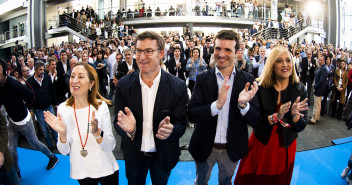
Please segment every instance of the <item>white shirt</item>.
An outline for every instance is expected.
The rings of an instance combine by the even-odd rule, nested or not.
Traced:
[[[113,79],[114,75],[117,71],[116,53],[115,51],[114,53],[113,53],[108,57],[107,61],[108,65],[109,75],[110,79]]]
[[[154,79],[152,87],[149,88],[143,81],[140,73],[139,75],[142,93],[142,97],[143,117],[143,129],[142,138],[141,151],[146,152],[156,152],[156,148],[154,139],[153,126],[153,116],[155,100],[160,81],[161,77],[161,70],[160,68],[159,73],[155,79]]]
[[[63,61],[62,63],[65,73],[67,72],[67,62],[64,63]]]
[[[129,70],[133,69],[133,59],[130,66],[126,60],[126,62],[128,69]]]
[[[31,70],[29,67],[29,76],[33,76],[35,71],[34,66]]]
[[[89,154],[84,158],[80,153],[82,148],[79,136],[73,107],[67,106],[65,101],[59,105],[57,112],[62,115],[62,117],[67,127],[67,139],[66,143],[61,143],[59,135],[58,138],[57,147],[61,154],[65,155],[70,154],[70,176],[74,179],[81,179],[89,177],[92,178],[97,178],[113,174],[119,167],[112,152],[115,147],[116,142],[112,132],[110,112],[106,103],[102,102],[97,111],[91,104],[90,107],[90,123],[93,110],[95,110],[95,116],[98,120],[98,127],[105,132],[104,133],[102,142],[99,144],[94,136],[89,131],[87,143],[85,149]],[[80,109],[75,109],[79,128],[83,144],[85,142],[87,135],[88,115],[89,109],[87,107]]]
[[[44,73],[41,80],[42,81],[37,81],[39,80],[35,77],[37,76],[33,76],[36,82],[42,87],[42,82],[44,78]]]

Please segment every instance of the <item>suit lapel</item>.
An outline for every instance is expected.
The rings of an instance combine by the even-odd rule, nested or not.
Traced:
[[[133,77],[133,80],[130,91],[131,95],[131,103],[129,108],[133,111],[133,114],[136,114],[135,117],[140,119],[143,120],[143,110],[142,99],[141,86],[139,78],[139,71],[135,73],[134,72],[132,79]],[[139,128],[142,129],[143,129],[143,127]]]
[[[163,108],[162,104],[166,104],[164,103],[170,101],[168,94],[169,89],[168,85],[167,74],[162,69],[161,72],[161,76],[159,85],[156,96],[154,105],[153,118],[153,131],[155,135],[157,131],[160,123],[155,120],[161,120],[165,118],[157,118],[161,115],[159,113],[163,112],[162,111],[161,109]]]
[[[234,75],[234,80],[232,86],[231,98],[230,102],[230,106],[237,105],[237,102],[238,96],[240,92],[244,86],[242,88],[242,85],[245,80],[244,78],[243,80],[243,71],[239,70],[235,67],[236,73],[235,77]]]
[[[210,79],[208,80],[209,86],[208,85],[208,90],[213,90],[211,91],[212,99],[212,100],[215,99],[215,101],[218,97],[218,91],[220,87],[221,86],[218,86],[217,82],[217,78],[215,72],[215,68],[211,68],[209,72],[210,74]],[[217,88],[212,88],[215,87]]]

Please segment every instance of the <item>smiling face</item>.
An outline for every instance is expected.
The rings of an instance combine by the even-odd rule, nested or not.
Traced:
[[[292,63],[291,58],[288,52],[289,51],[286,51],[280,55],[276,60],[274,64],[274,70],[275,76],[277,80],[284,79],[289,79],[289,78],[292,74]]]
[[[220,39],[216,39],[215,43],[214,56],[217,66],[220,70],[224,69],[228,67],[233,67],[235,59],[236,54],[235,53],[236,40],[228,40]]]
[[[72,95],[72,96],[77,97],[84,96],[88,97],[88,93],[89,89],[93,87],[94,83],[94,81],[92,82],[90,82],[87,70],[81,65],[74,67],[72,71],[71,76],[69,83],[70,87],[70,91]]]
[[[136,50],[144,50],[150,49],[154,50],[152,54],[153,55],[148,56],[143,52],[139,55],[136,56],[137,63],[142,75],[144,74],[147,75],[158,74],[158,72],[160,68],[160,62],[164,55],[164,50],[160,51],[157,44],[157,40],[152,40],[147,38],[147,39],[142,40],[138,40],[136,46]]]

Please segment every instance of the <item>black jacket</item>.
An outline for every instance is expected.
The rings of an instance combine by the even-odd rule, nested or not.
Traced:
[[[43,73],[44,77],[42,81],[42,85],[41,87],[35,79],[34,80],[34,75],[27,80],[27,82],[31,85],[29,86],[27,83],[27,87],[30,87],[31,86],[34,90],[35,95],[35,99],[34,102],[31,107],[42,110],[47,108],[51,105],[58,105],[58,102],[57,102],[55,90],[53,84],[52,84],[50,76],[44,74]]]
[[[155,99],[153,114],[153,126],[154,140],[157,153],[157,161],[167,170],[174,168],[178,161],[181,153],[179,147],[179,139],[184,133],[186,129],[186,109],[188,97],[187,94],[187,88],[185,82],[166,72],[161,69],[161,77],[160,82]],[[120,79],[116,87],[115,102],[115,123],[117,122],[117,116],[119,111],[124,111],[125,106],[131,110],[136,120],[136,131],[133,141],[127,135],[117,124],[114,124],[115,129],[118,134],[121,135],[121,147],[127,167],[127,165],[133,168],[138,168],[139,165],[144,162],[140,154],[141,148],[143,129],[143,116],[142,93],[139,75],[140,71],[138,70]],[[174,126],[172,134],[165,140],[161,140],[155,137],[160,123],[166,116],[170,116],[170,123]]]
[[[187,63],[185,59],[180,57],[180,61],[178,61],[182,64],[181,65],[177,70],[175,69],[176,67],[176,62],[174,58],[171,58],[168,63],[168,67],[169,73],[175,76],[176,76],[176,72],[178,73],[178,78],[183,79],[181,80],[186,81],[185,75],[186,69],[186,63]]]
[[[209,70],[198,74],[190,103],[188,107],[188,117],[189,121],[196,124],[194,131],[192,135],[189,147],[189,151],[196,162],[203,162],[207,160],[212,150],[214,143],[218,121],[218,116],[211,116],[211,104],[218,99],[218,86],[214,67]],[[233,82],[229,110],[229,114],[227,134],[227,153],[232,162],[236,162],[247,154],[248,150],[248,131],[247,124],[251,125],[254,128],[260,124],[259,120],[260,116],[258,100],[256,96],[249,102],[250,107],[245,116],[242,116],[238,107],[238,97],[241,91],[244,89],[246,82],[250,82],[252,84],[254,80],[252,75],[236,68],[236,75]]]
[[[128,74],[129,69],[128,68],[126,61],[123,61],[122,63],[118,65],[117,71],[124,72],[122,73]],[[139,69],[137,63],[135,59],[133,59],[133,62],[132,67],[134,70],[138,70]]]
[[[260,105],[261,123],[258,127],[253,130],[255,137],[265,145],[267,144],[271,135],[272,130],[273,126],[268,122],[268,116],[272,115],[276,111],[277,103],[277,99],[279,94],[274,87],[264,88],[260,85],[257,94]],[[279,127],[282,132],[283,140],[285,148],[288,148],[293,141],[298,137],[298,132],[303,131],[306,126],[306,119],[307,111],[302,112],[305,116],[296,123],[292,123],[291,108],[290,111],[284,115],[283,121],[290,124],[292,127],[285,127],[285,128],[280,125]],[[292,106],[298,96],[300,96],[300,101],[301,101],[308,97],[306,88],[301,82],[296,84],[289,84],[287,88],[281,92],[281,103],[283,104],[290,101]]]

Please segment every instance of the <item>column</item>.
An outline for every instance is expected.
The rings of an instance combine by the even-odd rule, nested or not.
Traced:
[[[338,2],[340,1],[332,0],[328,0],[328,5],[327,3],[328,9],[328,15],[329,13],[328,22],[327,41],[327,42],[333,44],[335,48],[336,47],[338,46],[339,24],[339,9]]]
[[[99,20],[102,19],[104,19],[104,0],[98,0],[98,14]]]
[[[27,36],[29,36],[28,45],[29,48],[34,48],[43,47],[44,45],[45,29],[46,31],[44,20],[45,22],[45,13],[44,0],[29,0],[28,12],[27,17],[29,23],[29,27]]]
[[[271,0],[271,19],[274,20],[276,19],[277,21],[278,15],[278,0]]]

